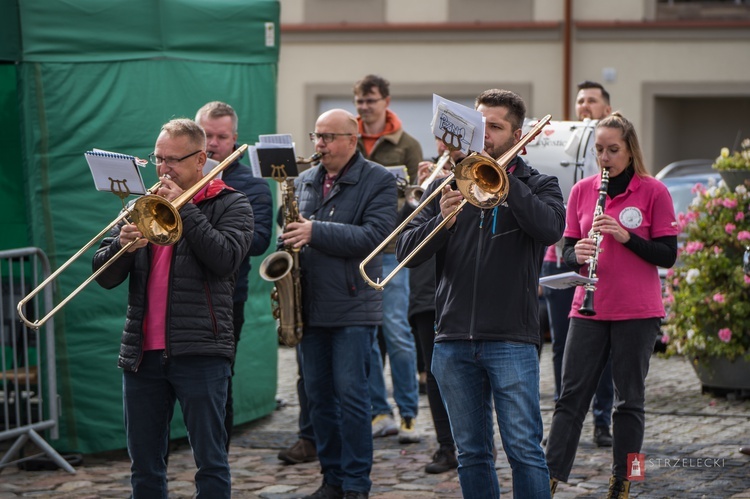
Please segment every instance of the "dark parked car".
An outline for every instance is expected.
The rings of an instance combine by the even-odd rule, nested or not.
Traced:
[[[696,184],[701,184],[705,187],[718,184],[721,178],[718,172],[712,168],[713,160],[685,160],[671,163],[654,176],[663,182],[669,191],[672,198],[675,214],[686,213],[692,201],[695,197],[693,190]],[[664,351],[664,346],[661,342],[661,338],[657,338],[655,350]],[[659,272],[663,282],[666,277],[667,270],[659,268]],[[685,236],[681,233],[678,237],[678,246],[682,246]],[[680,265],[679,256],[675,266]]]

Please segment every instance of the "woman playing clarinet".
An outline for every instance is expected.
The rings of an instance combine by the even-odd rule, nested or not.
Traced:
[[[642,447],[645,423],[645,380],[661,320],[665,313],[661,298],[661,285],[657,267],[670,268],[676,260],[678,230],[671,198],[665,186],[649,175],[645,167],[639,142],[632,123],[616,112],[596,124],[595,147],[601,176],[593,175],[573,185],[567,206],[564,257],[567,264],[585,275],[589,275],[589,266],[595,265],[597,281],[594,289],[577,288],[569,316],[571,318],[563,362],[561,395],[556,403],[546,450],[553,494],[558,482],[567,482],[574,461],[584,420],[607,359],[611,355],[615,397],[613,421],[613,465],[608,498],[627,498],[631,480],[642,479],[645,463],[631,463]]]

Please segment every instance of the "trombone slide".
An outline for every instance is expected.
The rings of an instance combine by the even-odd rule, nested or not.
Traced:
[[[440,223],[433,231],[430,236],[421,242],[418,247],[394,268],[392,272],[381,281],[379,277],[375,282],[367,275],[365,267],[377,255],[390,243],[392,239],[402,232],[405,227],[422,211],[422,209],[436,197],[441,194],[443,189],[454,180],[454,174],[450,173],[445,179],[427,198],[420,203],[419,207],[412,212],[377,248],[360,263],[359,267],[360,273],[368,285],[378,290],[382,291],[387,283],[394,277],[396,273],[409,263],[414,256],[428,243],[434,233],[436,233],[440,230],[457,214],[466,203],[466,199],[462,200],[458,207],[445,218]]]
[[[186,190],[171,202],[162,198],[154,207],[164,219],[158,220],[154,217],[149,220],[143,220],[143,228],[137,219],[142,218],[141,205],[145,202],[151,207],[150,201],[156,196],[152,193],[158,189],[160,181],[150,188],[147,194],[136,199],[130,210],[126,209],[106,227],[21,300],[17,304],[17,312],[22,322],[29,328],[38,329],[42,326],[85,287],[125,253],[139,238],[125,245],[73,291],[43,317],[34,321],[29,320],[24,313],[24,306],[44,289],[85,252],[100,241],[114,226],[132,216],[136,224],[147,239],[155,244],[168,245],[174,244],[181,237],[182,229],[181,219],[178,210],[189,201],[210,181],[236,160],[248,148],[247,144],[243,144],[223,161],[214,168],[194,185]],[[153,231],[149,222],[153,222],[157,225],[161,222],[171,222],[175,222],[174,227],[169,230]],[[166,220],[167,216],[174,220]]]

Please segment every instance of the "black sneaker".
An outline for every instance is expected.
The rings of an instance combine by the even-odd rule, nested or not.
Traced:
[[[344,495],[344,499],[368,499],[369,495],[369,494],[364,492],[350,491],[346,491]]]
[[[304,497],[301,499],[344,499],[344,493],[341,487],[333,486],[328,484],[324,481],[320,488],[310,495]]]
[[[425,472],[431,474],[438,474],[446,472],[452,469],[457,469],[458,463],[455,455],[455,451],[452,447],[442,446],[433,454],[432,462],[425,466]]]
[[[594,432],[594,442],[597,447],[612,447],[613,443],[613,439],[607,426],[596,426]]]

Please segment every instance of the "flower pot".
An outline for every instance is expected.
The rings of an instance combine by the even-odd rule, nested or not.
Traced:
[[[735,188],[739,185],[745,184],[750,190],[750,170],[719,170],[719,173],[724,181],[727,185],[730,191],[734,192]]]
[[[738,358],[732,361],[719,357],[711,357],[702,359],[695,359],[692,363],[698,377],[704,388],[714,388],[730,390],[750,390],[750,363],[743,358]]]

